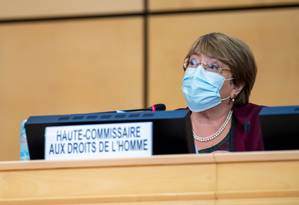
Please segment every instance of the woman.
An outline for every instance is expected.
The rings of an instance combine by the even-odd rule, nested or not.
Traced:
[[[252,53],[249,48],[244,42],[221,33],[209,33],[199,38],[194,44],[185,59],[184,66],[185,71],[182,88],[188,107],[191,112],[191,119],[196,150],[200,153],[211,152],[219,150],[232,151],[250,151],[263,150],[263,143],[258,116],[261,106],[249,103],[249,99],[250,93],[255,81],[257,70],[255,61]]]

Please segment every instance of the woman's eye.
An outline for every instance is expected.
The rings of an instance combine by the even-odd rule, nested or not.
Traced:
[[[199,64],[197,60],[195,59],[190,59],[190,63],[189,61],[190,66],[197,66]]]
[[[215,71],[218,71],[220,67],[218,64],[208,64],[208,68]]]

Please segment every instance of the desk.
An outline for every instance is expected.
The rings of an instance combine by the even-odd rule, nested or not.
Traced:
[[[153,204],[159,204],[163,205],[170,204],[213,204],[228,205],[251,204],[292,205],[299,204],[299,151],[282,151],[276,152],[218,153],[195,155],[174,155],[154,156],[149,158],[101,160],[63,161],[0,161],[0,204],[32,204],[107,204],[112,205],[121,203],[125,205],[130,204],[140,204],[144,205]]]

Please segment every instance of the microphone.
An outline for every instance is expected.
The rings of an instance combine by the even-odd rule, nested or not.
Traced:
[[[152,107],[138,109],[122,110],[118,110],[115,112],[119,113],[134,112],[150,111],[153,112],[159,111],[163,111],[166,110],[166,105],[164,104],[155,104],[151,106]]]

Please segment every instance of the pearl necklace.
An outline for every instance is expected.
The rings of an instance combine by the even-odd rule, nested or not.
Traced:
[[[193,129],[192,132],[193,130],[193,136],[195,140],[202,142],[207,142],[212,140],[219,136],[223,131],[226,127],[232,116],[232,111],[229,111],[229,112],[224,122],[217,131],[213,134],[205,137],[196,135],[196,134]]]

